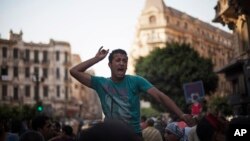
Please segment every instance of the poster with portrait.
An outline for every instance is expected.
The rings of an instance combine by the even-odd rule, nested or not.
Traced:
[[[195,81],[197,82],[185,83],[183,86],[185,98],[187,104],[198,102],[202,99],[203,99],[205,94],[204,90],[203,83],[202,81]]]

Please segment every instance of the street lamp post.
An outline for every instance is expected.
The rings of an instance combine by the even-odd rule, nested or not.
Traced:
[[[35,88],[34,92],[35,91],[34,95],[34,99],[36,103],[35,106],[36,104],[36,109],[38,113],[40,113],[44,111],[44,109],[42,101],[41,102],[40,97],[39,90],[40,82],[43,82],[44,80],[43,78],[39,78],[39,74],[35,72],[33,75],[33,80],[35,83]]]

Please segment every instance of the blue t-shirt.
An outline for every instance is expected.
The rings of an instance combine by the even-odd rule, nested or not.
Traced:
[[[100,77],[94,76],[91,77],[91,85],[93,89],[95,89],[99,96],[104,114],[105,114],[105,118],[110,119],[116,119],[121,120],[128,124],[132,126],[136,133],[137,133],[141,132],[140,123],[140,100],[139,93],[141,92],[145,92],[152,87],[153,87],[153,85],[145,79],[139,76],[125,75],[125,78],[120,82],[114,82],[109,78]]]

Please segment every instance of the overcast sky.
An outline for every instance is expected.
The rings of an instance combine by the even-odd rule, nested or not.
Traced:
[[[76,53],[80,55],[82,60],[88,59],[94,56],[100,46],[104,46],[104,48],[112,50],[118,48],[122,48],[129,52],[135,36],[135,27],[139,16],[145,4],[145,0],[0,0],[0,32],[1,38],[9,39],[9,32],[11,28],[16,34],[23,30],[23,40],[26,42],[45,43],[49,43],[49,39],[64,41],[69,42],[72,49],[72,53]],[[227,28],[211,22],[215,15],[214,8],[218,0],[164,0],[165,4],[201,20],[212,24],[223,29],[227,30]],[[107,65],[108,62],[106,57],[103,61],[92,67],[98,75],[109,77],[111,74]]]

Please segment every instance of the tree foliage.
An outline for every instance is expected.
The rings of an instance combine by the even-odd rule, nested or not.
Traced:
[[[175,43],[171,44],[166,44],[166,48],[155,48],[149,55],[144,57],[140,57],[136,62],[135,69],[136,74],[140,75],[144,77],[150,81],[153,85],[162,91],[170,97],[183,109],[185,109],[185,100],[183,88],[183,84],[192,82],[202,80],[204,85],[205,93],[209,94],[214,91],[217,87],[218,76],[213,71],[213,65],[211,60],[200,57],[198,53],[187,44],[182,44]],[[147,95],[142,95],[143,99],[151,102],[153,107],[163,112],[163,107],[149,96]]]
[[[228,99],[227,97],[213,96],[211,97],[210,98],[208,104],[208,106],[210,110],[211,111],[213,112],[222,114],[224,116],[229,116],[233,115],[233,113],[232,106],[228,104]]]
[[[7,120],[12,119],[17,120],[28,119],[32,119],[36,114],[35,107],[34,107],[27,105],[17,106],[5,105],[1,105],[0,108],[0,114],[1,120]]]
[[[155,117],[160,116],[160,112],[151,107],[149,108],[141,108],[141,115],[143,115],[147,117]]]

